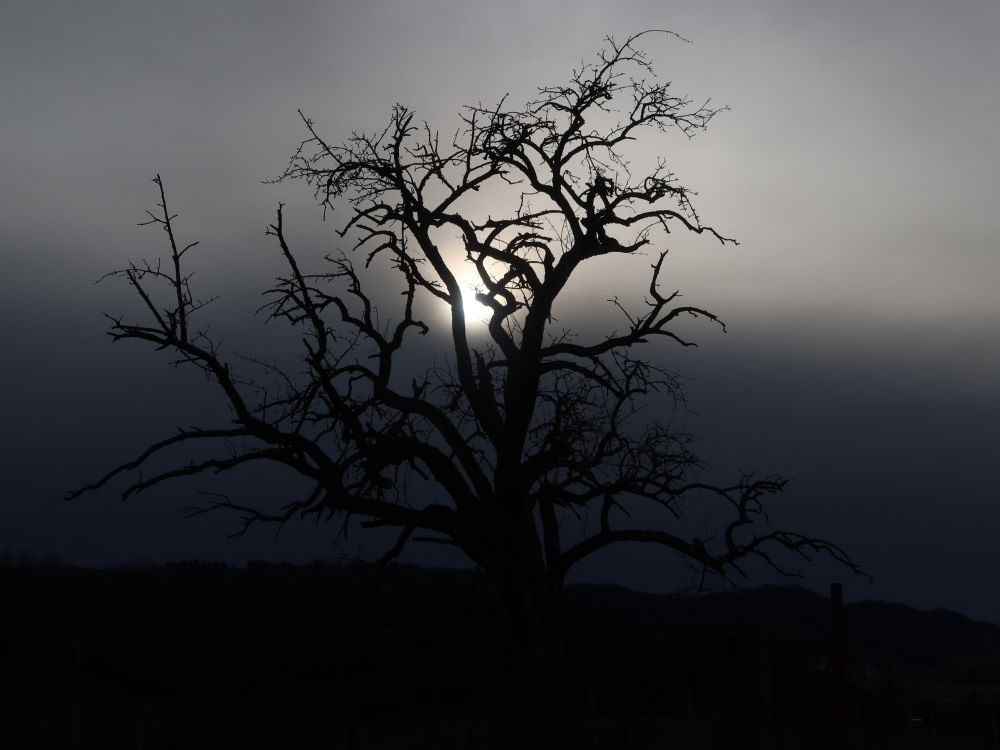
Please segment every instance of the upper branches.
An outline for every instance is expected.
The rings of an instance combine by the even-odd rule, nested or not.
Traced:
[[[326,209],[345,199],[354,209],[343,231],[355,230],[358,248],[366,248],[368,263],[385,251],[404,264],[422,289],[455,308],[462,305],[453,268],[433,239],[434,230],[446,229],[463,244],[467,260],[476,265],[486,304],[493,311],[492,335],[509,356],[514,345],[503,324],[536,309],[542,318],[578,264],[590,257],[612,253],[634,253],[650,242],[649,230],[657,227],[669,232],[672,225],[731,241],[700,220],[688,192],[661,159],[650,172],[634,176],[619,147],[649,129],[662,132],[675,130],[689,137],[706,128],[720,110],[674,94],[670,83],[657,80],[647,57],[636,45],[641,33],[618,44],[612,37],[596,61],[575,69],[566,85],[540,87],[537,98],[518,110],[509,108],[504,100],[494,107],[471,105],[462,117],[464,126],[446,143],[428,125],[415,123],[413,113],[398,104],[383,131],[355,134],[342,145],[332,145],[303,114],[309,137],[300,145],[283,177],[307,180]],[[506,215],[475,216],[463,210],[463,199],[489,186],[497,196],[515,192],[518,204]]]

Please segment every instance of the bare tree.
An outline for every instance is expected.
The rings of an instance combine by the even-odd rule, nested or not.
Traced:
[[[148,222],[166,229],[171,249],[168,263],[134,265],[113,274],[130,284],[146,306],[146,321],[110,320],[113,339],[141,339],[207,374],[233,412],[231,424],[182,429],[71,496],[129,475],[125,497],[172,479],[267,461],[283,464],[309,481],[309,494],[275,511],[220,495],[209,507],[237,511],[245,529],[258,522],[283,523],[293,518],[360,519],[361,526],[395,528],[399,534],[384,562],[415,541],[454,545],[493,577],[518,641],[522,727],[536,728],[524,741],[539,748],[555,745],[564,666],[556,610],[557,597],[572,566],[609,545],[630,542],[653,544],[679,554],[706,574],[724,574],[753,557],[788,575],[782,552],[807,558],[821,552],[856,570],[842,550],[831,543],[785,530],[759,529],[766,497],[783,489],[784,479],[744,476],[722,486],[699,481],[691,439],[666,423],[636,417],[641,402],[680,396],[677,379],[644,354],[658,341],[691,347],[674,324],[684,316],[720,323],[715,315],[660,289],[664,235],[677,229],[736,244],[703,221],[664,158],[638,174],[626,158],[629,141],[673,130],[690,137],[705,129],[720,110],[675,94],[670,84],[657,79],[637,41],[639,34],[619,43],[610,38],[595,60],[576,68],[565,85],[543,87],[524,107],[470,105],[454,138],[445,140],[404,106],[395,106],[386,128],[333,144],[303,115],[308,134],[281,179],[307,181],[324,208],[349,211],[339,235],[354,244],[317,273],[303,270],[287,242],[281,205],[269,230],[288,267],[268,292],[267,317],[290,325],[302,339],[302,358],[295,372],[266,365],[278,389],[237,374],[208,336],[184,264],[192,245],[180,246],[159,176],[160,202]],[[553,314],[578,271],[607,256],[637,256],[653,250],[649,284],[639,291],[638,312],[625,302],[612,301],[624,318],[622,330],[600,337],[564,330]],[[448,311],[447,362],[416,373],[405,368],[403,353],[430,330],[433,305]],[[366,291],[356,258],[392,269],[403,291],[390,316]],[[718,534],[708,540],[685,535],[678,520],[692,504],[717,504]],[[462,269],[475,271],[475,300],[488,310],[484,331],[467,318]],[[136,475],[166,452],[194,447],[203,458]],[[632,524],[629,512],[643,504],[663,513],[662,524]],[[498,213],[475,210],[485,196]],[[155,297],[156,284],[167,290],[165,301]]]

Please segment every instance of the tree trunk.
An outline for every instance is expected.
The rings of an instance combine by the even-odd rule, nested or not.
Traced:
[[[503,586],[503,598],[506,606],[510,628],[513,705],[512,725],[518,748],[526,750],[561,750],[566,747],[567,687],[567,663],[565,647],[555,593],[529,584],[512,586],[509,581]]]

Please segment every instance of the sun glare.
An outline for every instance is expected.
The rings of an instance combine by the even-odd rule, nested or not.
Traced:
[[[477,289],[482,290],[482,282],[474,265],[465,258],[455,257],[449,259],[449,265],[461,289],[463,311],[467,329],[471,332],[477,329],[485,330],[491,314],[490,308],[476,300]],[[442,311],[450,321],[451,310],[446,306],[442,306]]]
[[[461,280],[462,290],[462,297],[464,313],[466,324],[470,326],[477,325],[485,325],[488,321],[490,309],[475,299],[476,291],[476,279],[470,276]]]

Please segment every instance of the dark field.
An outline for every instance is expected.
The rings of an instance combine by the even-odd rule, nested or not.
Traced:
[[[373,571],[369,567],[253,565],[244,570],[209,564],[180,564],[159,568],[99,571],[51,566],[10,566],[0,569],[2,700],[1,748],[494,748],[512,747],[506,625],[485,579],[473,572],[391,568],[380,587],[369,591]],[[575,744],[582,748],[822,748],[831,746],[830,602],[801,588],[780,587],[693,596],[653,596],[605,586],[569,587],[564,602],[571,677],[567,692]],[[869,602],[845,606],[848,670],[848,748],[999,748],[997,709],[1000,698],[1000,628],[944,611],[919,612],[903,606]]]

